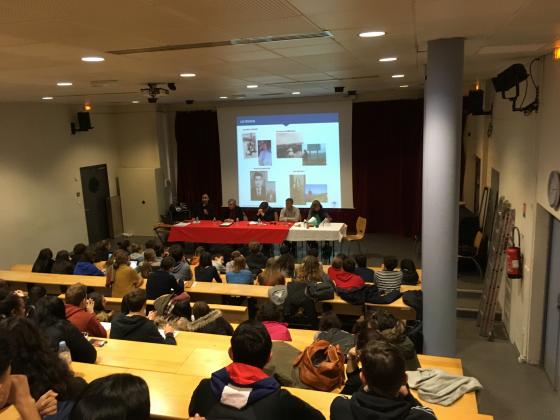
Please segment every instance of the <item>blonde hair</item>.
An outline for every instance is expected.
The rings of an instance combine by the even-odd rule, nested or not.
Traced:
[[[319,261],[317,257],[312,256],[308,255],[303,259],[303,263],[298,268],[296,275],[297,280],[309,282],[319,282],[323,280],[323,275]]]

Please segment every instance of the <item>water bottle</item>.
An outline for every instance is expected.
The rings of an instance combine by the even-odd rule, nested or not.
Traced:
[[[195,223],[197,224],[200,223],[199,218],[200,217],[196,217],[195,219]]]
[[[58,353],[59,357],[63,360],[64,360],[69,366],[72,361],[71,357],[71,353],[65,341],[60,341],[59,344]]]
[[[258,218],[257,221],[258,224],[260,225],[262,223],[260,218]]]

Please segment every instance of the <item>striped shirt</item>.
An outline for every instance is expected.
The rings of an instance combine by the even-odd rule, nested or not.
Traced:
[[[400,290],[400,286],[402,282],[402,272],[398,271],[393,271],[384,270],[380,271],[375,271],[375,282],[379,290],[389,292],[395,290]]]

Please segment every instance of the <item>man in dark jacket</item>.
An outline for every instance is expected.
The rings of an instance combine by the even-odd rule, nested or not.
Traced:
[[[175,345],[176,341],[174,337],[174,329],[168,323],[164,329],[165,339],[159,332],[153,320],[155,313],[151,312],[148,318],[145,314],[146,310],[146,292],[142,289],[135,289],[124,296],[123,300],[129,312],[126,315],[122,313],[113,318],[111,325],[110,338],[146,342]]]
[[[169,271],[175,266],[175,261],[172,256],[167,256],[161,261],[160,269],[149,273],[146,285],[147,299],[156,299],[165,294],[181,294],[184,290],[184,283],[177,280]]]
[[[65,312],[67,320],[75,326],[82,332],[86,332],[90,336],[103,338],[107,337],[107,333],[96,317],[93,308],[93,301],[87,301],[87,287],[79,283],[77,283],[67,288],[65,296]]]
[[[361,389],[352,395],[351,399],[344,397],[338,397],[333,400],[330,411],[330,420],[434,420],[436,418],[431,408],[423,407],[412,395],[407,385],[407,377],[405,369],[405,361],[396,346],[382,342],[370,342],[360,353],[360,359],[362,366],[360,377],[363,385]]]
[[[270,337],[266,329],[261,323],[254,321],[244,321],[235,331],[231,339],[231,347],[228,353],[234,362],[223,369],[213,373],[210,379],[203,379],[193,393],[189,408],[189,415],[193,416],[197,413],[208,418],[233,419],[257,419],[276,420],[295,419],[318,420],[325,419],[322,414],[303,401],[281,388],[279,383],[272,377],[268,376],[262,369],[270,359],[272,344]]]
[[[250,270],[255,275],[265,268],[268,257],[264,255],[261,251],[261,244],[257,242],[253,241],[248,244],[249,253],[246,257],[246,263]]]

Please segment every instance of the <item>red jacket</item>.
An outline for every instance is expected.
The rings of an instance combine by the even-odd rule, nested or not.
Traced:
[[[74,305],[65,304],[65,311],[67,320],[75,326],[82,332],[87,332],[89,336],[105,338],[108,336],[106,331],[97,319],[95,315],[90,313],[85,310]]]
[[[328,274],[330,278],[335,284],[337,288],[346,289],[355,288],[359,288],[365,285],[364,280],[360,276],[353,273],[346,272],[340,269],[336,269],[329,267]]]
[[[262,323],[265,327],[269,333],[271,340],[284,341],[292,341],[291,335],[288,328],[288,324],[274,321],[263,321]]]

